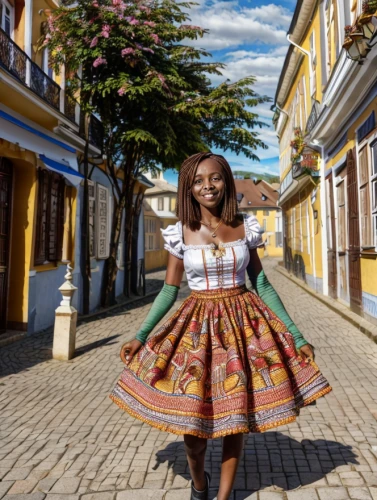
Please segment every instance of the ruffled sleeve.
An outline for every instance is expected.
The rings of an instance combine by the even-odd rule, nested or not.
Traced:
[[[161,229],[162,235],[165,241],[164,248],[170,253],[179,259],[183,259],[182,238],[182,229],[181,222],[179,221],[174,225],[170,225],[165,229]]]
[[[263,244],[262,236],[263,230],[258,222],[256,217],[253,215],[244,214],[244,220],[246,239],[248,248],[253,249],[258,247]]]

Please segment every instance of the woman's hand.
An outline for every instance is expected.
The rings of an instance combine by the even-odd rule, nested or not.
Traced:
[[[307,364],[314,360],[315,355],[312,347],[310,344],[305,344],[307,345],[302,346],[299,351],[300,351],[300,355],[303,357]]]
[[[129,364],[133,357],[143,345],[140,341],[139,341],[135,339],[130,342],[125,343],[121,348],[120,355],[121,360],[126,364]]]

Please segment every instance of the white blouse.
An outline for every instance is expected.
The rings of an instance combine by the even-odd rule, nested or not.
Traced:
[[[249,260],[249,249],[254,249],[263,244],[262,237],[262,230],[255,216],[244,214],[245,237],[231,242],[220,244],[218,249],[214,243],[203,245],[184,245],[183,240],[182,225],[179,220],[175,225],[170,225],[165,229],[161,229],[165,243],[164,248],[178,258],[184,260],[184,265],[189,287],[193,290],[212,290],[218,288],[229,288],[245,284],[245,273]]]

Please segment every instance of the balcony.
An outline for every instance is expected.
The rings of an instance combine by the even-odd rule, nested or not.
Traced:
[[[55,109],[60,110],[60,94],[61,90],[59,85],[55,82],[35,63],[29,58],[25,52],[20,49],[2,29],[0,29],[0,66],[7,70],[13,76],[17,79],[24,85],[28,87],[46,102]]]
[[[82,120],[82,113],[76,113],[77,103],[66,94],[57,83],[50,78],[36,63],[32,61],[26,53],[0,28],[0,68],[4,69],[26,87],[45,101],[49,105],[56,110],[59,111],[74,124],[79,125],[78,121]],[[100,121],[93,114],[90,121],[89,142],[98,149],[102,150],[103,136],[103,127]],[[64,95],[61,100],[61,94],[64,92]]]

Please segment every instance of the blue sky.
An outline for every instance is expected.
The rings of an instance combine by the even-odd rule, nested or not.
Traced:
[[[192,24],[201,26],[210,30],[209,34],[194,43],[198,46],[206,49],[213,54],[212,60],[226,63],[226,67],[223,72],[223,77],[212,77],[213,84],[218,84],[226,78],[236,81],[243,77],[253,75],[258,79],[255,88],[257,93],[274,97],[277,84],[288,46],[286,35],[294,10],[296,0],[282,0],[275,2],[260,0],[230,0],[226,1],[206,0],[194,0],[198,5],[191,10],[190,15]],[[228,151],[224,155],[234,169],[241,169],[246,171],[263,172],[274,174],[278,174],[278,156],[279,152],[277,139],[271,120],[273,114],[270,110],[270,102],[253,109],[265,123],[271,126],[260,130],[260,135],[269,148],[265,150],[261,149],[255,152],[261,161],[257,164],[240,155],[238,156]],[[168,171],[164,174],[167,181],[177,184],[177,175],[172,171]]]

